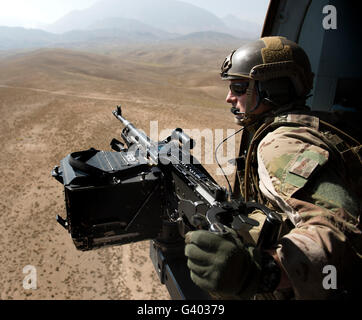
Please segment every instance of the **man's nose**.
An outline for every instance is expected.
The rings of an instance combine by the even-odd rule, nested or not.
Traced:
[[[229,91],[226,97],[226,101],[227,103],[231,103],[235,102],[236,99],[237,101],[237,98],[233,95],[231,91],[229,89]]]

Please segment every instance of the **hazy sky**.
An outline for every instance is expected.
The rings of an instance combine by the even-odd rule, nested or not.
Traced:
[[[15,26],[36,27],[40,24],[49,24],[54,22],[72,10],[83,9],[89,7],[100,0],[0,0],[0,25],[6,25]],[[270,0],[182,0],[198,6],[204,8],[221,17],[231,13],[243,19],[257,22],[262,24]]]
[[[229,14],[232,14],[244,20],[247,20],[257,22],[262,25],[268,8],[269,0],[181,0],[187,2],[206,9],[218,16],[223,17]]]
[[[0,0],[0,25],[8,24],[12,24],[11,21],[15,24],[21,23],[25,26],[30,26],[28,25],[36,22],[45,24],[54,22],[72,10],[83,9],[88,7],[99,0]]]

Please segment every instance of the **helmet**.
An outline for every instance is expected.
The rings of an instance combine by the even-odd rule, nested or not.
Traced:
[[[263,99],[278,106],[291,102],[295,99],[305,98],[312,88],[314,75],[311,70],[311,66],[307,54],[298,44],[283,37],[275,36],[262,38],[246,44],[238,49],[233,51],[224,61],[221,68],[221,78],[225,80],[246,79],[250,79],[249,91],[254,91],[255,86],[260,96],[259,103]],[[252,106],[248,105],[246,113],[252,109]],[[247,100],[251,101],[251,98]]]

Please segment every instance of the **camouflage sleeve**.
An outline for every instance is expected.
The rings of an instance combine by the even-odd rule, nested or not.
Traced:
[[[260,190],[268,200],[284,212],[295,226],[290,232],[282,237],[278,245],[277,254],[292,284],[297,299],[323,299],[335,296],[346,290],[350,293],[356,287],[356,283],[361,283],[361,272],[362,242],[361,231],[357,226],[359,213],[359,202],[341,176],[338,169],[334,165],[334,158],[331,151],[319,137],[314,130],[308,128],[281,127],[270,133],[258,144],[258,169]],[[325,273],[331,264],[336,270],[335,278],[328,279],[329,273]]]

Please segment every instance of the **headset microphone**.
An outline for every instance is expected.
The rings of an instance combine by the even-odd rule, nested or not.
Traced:
[[[233,107],[230,109],[231,113],[233,113],[235,115],[239,115],[243,114],[243,113],[239,111],[240,110],[235,107]]]

